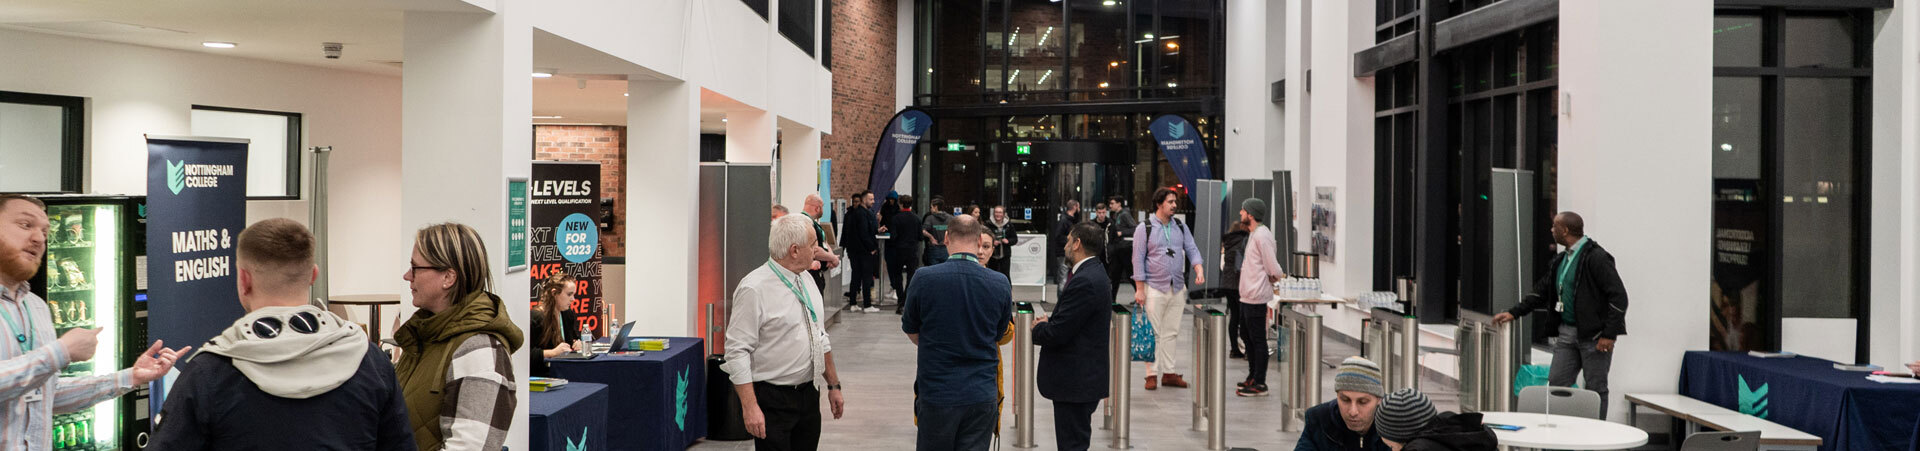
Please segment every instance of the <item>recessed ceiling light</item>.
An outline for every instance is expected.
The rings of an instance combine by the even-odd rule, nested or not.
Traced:
[[[630,93],[623,93],[623,97],[630,97]]]
[[[728,119],[726,118],[722,118],[721,121],[722,122],[724,123],[728,121]]]
[[[547,68],[535,68],[532,73],[532,77],[537,78],[549,78],[558,72],[557,69]]]
[[[206,41],[202,43],[202,45],[209,48],[228,49],[237,47],[237,44],[230,42]]]
[[[557,115],[542,116],[541,115],[532,116],[532,119],[560,119],[564,117]]]

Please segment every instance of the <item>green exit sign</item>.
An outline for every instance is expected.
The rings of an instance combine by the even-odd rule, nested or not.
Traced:
[[[965,146],[961,143],[957,141],[952,141],[947,144],[946,150],[948,151],[955,152],[964,150]]]
[[[1032,151],[1031,144],[1026,142],[1016,143],[1016,153],[1019,155],[1031,155]]]

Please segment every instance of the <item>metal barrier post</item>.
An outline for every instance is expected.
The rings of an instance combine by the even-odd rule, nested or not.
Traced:
[[[1510,411],[1513,403],[1512,378],[1517,371],[1520,353],[1526,350],[1515,345],[1525,342],[1517,335],[1520,329],[1517,322],[1496,326],[1492,324],[1492,315],[1461,309],[1460,314],[1460,336],[1461,406],[1463,410],[1479,412]]]
[[[1207,385],[1213,378],[1209,373],[1212,367],[1208,359],[1211,355],[1208,349],[1211,333],[1208,328],[1212,325],[1207,320],[1209,309],[1200,305],[1194,305],[1193,350],[1193,367],[1196,377],[1191,381],[1193,398],[1192,407],[1192,431],[1206,431],[1208,427],[1207,415],[1208,409]]]
[[[1119,449],[1130,449],[1130,387],[1128,383],[1131,377],[1130,348],[1132,338],[1131,323],[1133,312],[1128,306],[1113,303],[1113,323],[1110,328],[1110,395],[1108,399],[1108,412],[1106,428],[1112,431],[1110,448]]]
[[[1397,375],[1399,379],[1398,388],[1408,388],[1419,389],[1420,373],[1419,358],[1420,354],[1419,341],[1420,332],[1418,319],[1413,315],[1403,315],[1399,320],[1400,336],[1401,340],[1397,343],[1400,361],[1398,365],[1401,370]]]
[[[1281,353],[1284,360],[1282,368],[1287,378],[1282,413],[1282,431],[1295,431],[1295,422],[1304,419],[1305,410],[1321,403],[1321,375],[1317,365],[1322,356],[1321,338],[1322,318],[1317,314],[1296,311],[1284,304],[1280,310],[1282,333],[1287,334],[1287,350]]]
[[[1018,302],[1016,308],[1014,318],[1015,323],[1014,356],[1014,388],[1013,392],[1014,412],[1014,434],[1013,447],[1018,448],[1032,448],[1036,446],[1034,438],[1035,380],[1035,370],[1036,356],[1031,332],[1035,314],[1032,305],[1027,302]]]
[[[1230,345],[1226,329],[1227,319],[1224,313],[1217,309],[1207,309],[1205,317],[1207,332],[1204,338],[1208,341],[1204,391],[1207,399],[1208,439],[1207,450],[1226,450],[1225,403],[1226,389],[1225,360],[1227,360],[1227,349]],[[1248,356],[1248,358],[1266,358],[1266,356]],[[1254,319],[1242,319],[1249,322]]]
[[[1367,322],[1363,355],[1381,366],[1388,392],[1404,388],[1418,388],[1418,377],[1419,373],[1418,322],[1416,317],[1384,308],[1374,308]]]

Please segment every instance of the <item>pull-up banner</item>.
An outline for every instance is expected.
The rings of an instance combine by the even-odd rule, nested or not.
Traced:
[[[576,280],[576,294],[565,307],[574,312],[581,325],[589,329],[596,337],[607,336],[608,328],[601,321],[602,278],[601,263],[603,255],[598,228],[600,167],[599,163],[575,162],[534,161],[530,179],[529,234],[531,301],[537,301],[542,283],[555,271],[566,272]]]
[[[146,136],[149,153],[147,180],[147,272],[149,303],[148,338],[165,341],[168,347],[199,346],[245,315],[235,291],[235,249],[237,237],[246,225],[247,139]]]
[[[931,117],[922,111],[914,109],[906,109],[895,115],[878,141],[872,164],[868,189],[875,193],[884,193],[888,192],[904,169],[915,148],[925,136],[932,123]]]
[[[1197,202],[1195,191],[1196,180],[1212,177],[1206,150],[1195,127],[1186,119],[1178,115],[1168,114],[1159,117],[1150,123],[1149,129],[1175,173],[1185,187],[1190,199]]]

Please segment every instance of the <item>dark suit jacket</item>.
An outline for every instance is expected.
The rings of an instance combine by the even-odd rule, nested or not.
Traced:
[[[878,242],[875,236],[878,232],[877,218],[871,210],[863,207],[847,209],[844,214],[845,218],[841,238],[841,246],[847,249],[850,256],[868,256],[870,251],[878,250]]]
[[[1108,344],[1112,293],[1106,269],[1096,257],[1088,261],[1075,271],[1060,292],[1058,305],[1047,321],[1032,327],[1033,340],[1041,349],[1037,366],[1037,385],[1040,394],[1049,399],[1066,402],[1092,402],[1108,397]]]
[[[1589,239],[1588,246],[1579,253],[1574,279],[1574,318],[1578,335],[1581,340],[1612,339],[1627,333],[1624,324],[1625,313],[1628,306],[1628,295],[1617,272],[1614,257],[1594,240]],[[1563,251],[1552,259],[1545,274],[1537,281],[1532,290],[1522,301],[1507,312],[1517,317],[1540,310],[1544,313],[1538,320],[1545,321],[1548,328],[1557,328],[1561,321],[1560,315],[1553,310],[1559,299],[1559,288],[1556,279],[1560,266],[1568,253]]]

